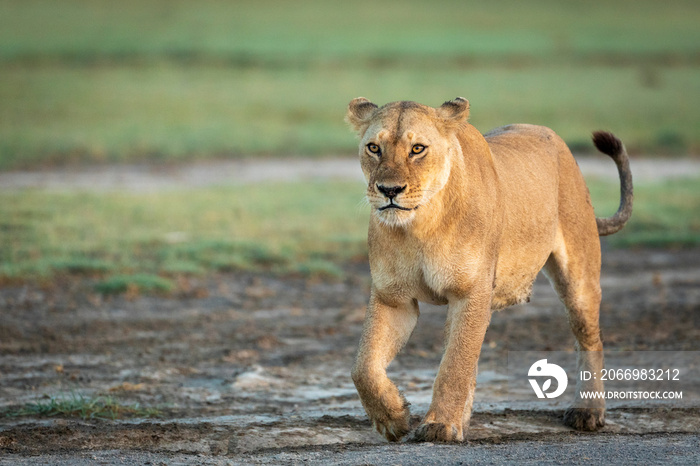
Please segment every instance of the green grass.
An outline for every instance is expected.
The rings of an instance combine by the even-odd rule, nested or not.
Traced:
[[[340,275],[338,263],[363,255],[365,250],[367,211],[361,205],[365,189],[358,183],[281,183],[146,194],[104,193],[53,193],[35,190],[0,193],[0,277],[49,277],[59,273],[79,273],[116,278],[102,285],[105,292],[122,290],[131,283],[140,288],[165,291],[166,285],[141,274],[168,276],[244,270],[307,275]]]
[[[541,57],[600,54],[668,54],[683,57],[697,53],[699,33],[696,26],[700,8],[694,0],[673,0],[660,4],[652,0],[591,1],[580,3],[540,0],[522,2],[513,0],[424,2],[419,0],[399,1],[351,1],[297,0],[293,5],[280,0],[239,0],[234,3],[211,0],[193,3],[182,0],[121,1],[117,4],[108,0],[26,0],[22,1],[2,0],[0,5],[0,59],[9,61],[53,58],[88,61],[105,58],[119,60],[135,57],[173,57],[184,61],[204,57],[265,63],[275,60],[301,62],[365,58],[384,59],[398,55],[401,59],[431,56],[491,58],[505,56]]]
[[[175,290],[175,285],[171,280],[155,275],[143,273],[138,274],[122,275],[116,275],[98,283],[94,289],[103,294],[118,294],[129,291],[133,291],[141,293],[167,293]]]
[[[400,99],[418,100],[434,106],[461,94],[471,100],[471,122],[484,133],[495,126],[516,122],[531,122],[550,126],[575,147],[587,144],[591,130],[603,128],[615,131],[632,148],[685,151],[700,146],[700,81],[697,68],[681,67],[658,70],[659,88],[645,88],[641,71],[637,68],[593,66],[582,68],[557,65],[519,69],[481,68],[465,70],[450,68],[424,75],[408,69],[383,69],[370,73],[365,69],[317,69],[313,73],[297,70],[283,70],[272,74],[260,69],[184,68],[170,63],[152,67],[68,68],[45,69],[13,68],[4,71],[0,86],[0,168],[31,166],[48,162],[164,160],[201,158],[234,154],[298,154],[353,153],[357,141],[342,120],[349,99],[364,94],[380,103]]]
[[[633,215],[629,223],[621,232],[606,238],[607,243],[616,247],[635,247],[670,248],[696,247],[700,245],[700,179],[683,179],[652,183],[638,184],[635,188],[635,195]],[[588,181],[597,216],[607,216],[613,214],[619,203],[619,187],[612,184],[598,181]]]
[[[169,292],[174,285],[171,278],[180,275],[198,275],[218,272],[245,271],[281,274],[341,276],[343,263],[366,259],[366,235],[368,208],[363,203],[364,188],[361,183],[339,182],[315,182],[311,183],[274,183],[146,194],[49,192],[32,190],[0,193],[0,279],[21,279],[49,278],[66,273],[99,278],[98,290],[104,293],[117,293],[133,289],[144,292]],[[623,231],[607,239],[612,246],[686,247],[700,245],[700,179],[684,179],[658,183],[638,183],[635,187],[635,209],[632,219]],[[598,216],[607,216],[614,212],[619,201],[618,184],[592,180],[589,184]]]
[[[379,103],[407,99],[435,105],[461,94],[472,102],[472,122],[483,131],[510,122],[529,122],[551,126],[575,147],[581,147],[591,130],[605,128],[617,132],[632,150],[667,153],[697,153],[700,149],[700,27],[700,3],[693,1],[620,1],[562,2],[553,0],[472,2],[324,1],[319,0],[218,2],[150,1],[144,2],[0,0],[0,170],[77,162],[197,159],[261,154],[304,155],[351,153],[356,142],[342,121],[348,100],[363,94]]]
[[[40,401],[29,403],[14,411],[7,411],[5,415],[11,417],[31,416],[36,417],[52,417],[56,416],[67,417],[78,417],[84,420],[91,419],[98,419],[143,418],[158,417],[160,413],[159,409],[142,407],[138,403],[129,405],[123,404],[111,397],[87,397],[81,394],[73,393],[69,396],[52,396]]]

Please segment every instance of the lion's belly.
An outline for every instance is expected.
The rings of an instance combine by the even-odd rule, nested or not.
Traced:
[[[533,284],[537,274],[536,272],[533,277],[525,274],[518,278],[512,277],[506,280],[502,280],[493,290],[491,310],[499,310],[510,306],[529,302],[532,291]]]
[[[492,310],[498,310],[510,306],[524,303],[529,301],[532,291],[533,284],[539,272],[545,264],[551,253],[554,234],[550,233],[543,238],[541,242],[525,244],[521,247],[509,247],[506,254],[501,255],[497,264],[492,297]]]

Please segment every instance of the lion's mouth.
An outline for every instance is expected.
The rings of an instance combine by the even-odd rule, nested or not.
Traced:
[[[404,207],[393,203],[391,200],[390,204],[388,204],[382,207],[378,208],[379,211],[384,211],[390,209],[396,209],[406,211],[410,211],[414,210],[418,208],[418,206],[411,208]]]

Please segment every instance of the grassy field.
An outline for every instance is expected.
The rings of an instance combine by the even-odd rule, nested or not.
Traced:
[[[283,274],[341,276],[343,264],[356,259],[366,260],[366,235],[368,208],[363,201],[364,189],[360,183],[318,183],[306,184],[274,184],[193,190],[188,192],[166,192],[155,194],[91,193],[52,193],[40,191],[24,191],[0,194],[0,277],[7,279],[51,278],[59,274],[74,274],[100,277],[99,290],[106,293],[123,291],[135,285],[146,291],[170,291],[173,287],[172,278],[181,275],[189,276],[220,271],[262,271]],[[700,179],[636,185],[635,214],[630,223],[622,232],[607,239],[608,244],[626,246],[692,246],[700,244]],[[598,216],[613,214],[619,199],[618,185],[592,180],[589,184]]]
[[[426,5],[424,1],[318,0],[300,0],[291,5],[280,0],[239,0],[234,3],[206,0],[193,4],[185,0],[126,0],[117,4],[108,0],[65,0],[58,2],[47,0],[1,0],[0,9],[0,57],[4,60],[40,60],[52,57],[77,62],[89,62],[106,58],[116,60],[133,58],[218,59],[225,62],[263,63],[278,62],[302,63],[354,59],[394,60],[431,57],[494,58],[521,56],[539,58],[620,54],[633,58],[651,54],[682,56],[697,53],[699,6],[692,0],[671,0],[662,4],[648,0],[591,1],[577,4],[552,0],[537,0],[525,3],[512,0],[495,0],[488,2],[445,0]]]
[[[472,122],[483,131],[505,123],[530,122],[551,126],[576,148],[586,147],[589,131],[604,128],[618,133],[632,150],[650,153],[697,153],[700,149],[700,4],[695,1],[595,1],[582,3],[550,1],[435,2],[299,1],[292,5],[283,1],[192,2],[178,1],[98,1],[0,0],[0,170],[77,162],[197,159],[261,154],[290,155],[353,153],[355,140],[342,121],[348,100],[361,94],[380,103],[411,98],[433,106],[461,94],[472,102]]]
[[[338,275],[340,262],[365,255],[366,215],[362,199],[363,188],[358,183],[330,183],[292,184],[288,183],[143,194],[110,193],[100,194],[27,191],[0,194],[0,274],[9,277],[49,277],[56,273],[114,275],[151,273],[168,276],[216,271],[249,270],[288,273]],[[122,280],[116,278],[116,289]]]
[[[473,124],[482,131],[513,122],[537,123],[553,127],[576,150],[588,150],[590,130],[610,129],[621,137],[632,152],[651,154],[700,154],[700,5],[697,1],[601,0],[587,2],[535,1],[344,1],[299,0],[293,4],[276,0],[223,2],[68,0],[0,0],[0,170],[84,163],[192,160],[263,155],[330,155],[356,152],[356,140],[343,122],[347,101],[362,94],[379,103],[410,98],[433,106],[459,95],[471,99]],[[8,192],[0,193],[0,277],[8,279],[46,278],[65,273],[100,277],[102,292],[122,291],[137,282],[141,289],[167,292],[173,289],[172,277],[236,269],[280,273],[340,275],[342,263],[364,257],[367,209],[363,206],[361,185],[315,183],[216,188],[154,194]],[[635,216],[625,232],[609,241],[616,245],[691,245],[699,243],[697,179],[674,183],[638,186]],[[594,182],[591,189],[602,216],[616,208],[617,187]]]
[[[613,247],[641,247],[666,248],[697,247],[700,243],[700,179],[686,179],[684,180],[671,180],[655,183],[636,183],[635,188],[634,212],[629,224],[620,232],[604,240]],[[588,184],[596,211],[597,216],[608,216],[614,213],[619,203],[619,186],[590,180]]]

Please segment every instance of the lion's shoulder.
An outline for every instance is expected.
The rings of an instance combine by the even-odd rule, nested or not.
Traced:
[[[486,133],[484,137],[496,162],[506,163],[510,164],[515,159],[519,160],[525,167],[543,163],[548,160],[553,163],[561,154],[568,152],[565,142],[551,129],[544,126],[528,124],[512,124],[493,129]]]

